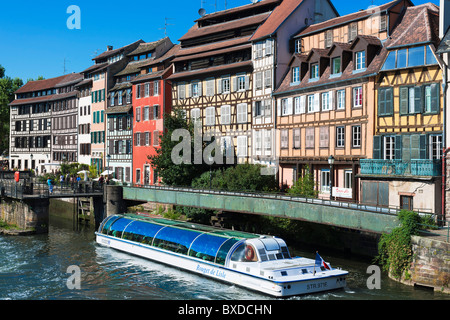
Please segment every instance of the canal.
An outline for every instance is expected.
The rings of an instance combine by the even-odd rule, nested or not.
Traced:
[[[73,221],[51,214],[49,234],[24,237],[12,237],[0,236],[0,300],[70,300],[74,299],[119,300],[134,299],[157,300],[264,300],[274,299],[245,289],[217,282],[173,268],[98,246],[95,242],[93,227],[73,227]],[[351,258],[343,258],[337,253],[327,252],[324,258],[336,266],[349,271],[348,286],[344,290],[290,298],[290,300],[372,300],[376,299],[391,300],[450,300],[450,296],[436,292],[414,289],[391,280],[383,273],[381,281],[381,289],[368,290],[366,283],[369,276],[366,272],[370,262]],[[80,289],[69,289],[67,282],[72,273],[67,273],[69,266],[77,266],[81,272]],[[315,253],[299,248],[290,248],[292,255],[313,257]]]

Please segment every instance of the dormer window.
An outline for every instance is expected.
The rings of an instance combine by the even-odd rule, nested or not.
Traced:
[[[336,75],[341,74],[341,57],[334,57],[336,58],[332,58],[331,69],[331,73],[332,75]]]
[[[293,67],[292,70],[292,83],[299,83],[300,81],[300,67]]]
[[[312,65],[311,63],[310,74],[310,80],[318,80],[319,78],[319,64],[317,63],[313,63]]]
[[[365,51],[360,51],[355,53],[355,70],[363,70],[366,68],[366,64]]]

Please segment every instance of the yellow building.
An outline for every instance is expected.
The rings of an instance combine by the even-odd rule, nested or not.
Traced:
[[[427,4],[407,8],[401,22],[383,46],[387,51],[386,58],[378,75],[376,88],[375,133],[373,140],[373,158],[360,161],[361,197],[362,202],[378,205],[441,214],[441,161],[443,145],[443,112],[442,73],[438,58],[435,53],[439,40],[438,34],[439,8],[433,4]]]

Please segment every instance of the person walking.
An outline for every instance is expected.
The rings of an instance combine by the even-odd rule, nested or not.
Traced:
[[[49,189],[49,193],[52,194],[53,194],[53,188],[52,179],[51,181],[50,176],[47,181],[47,182]]]

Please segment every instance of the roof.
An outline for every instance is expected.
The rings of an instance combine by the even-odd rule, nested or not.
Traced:
[[[14,93],[20,93],[33,92],[37,91],[46,90],[67,85],[81,81],[84,77],[79,73],[72,73],[74,74],[69,74],[49,79],[33,81],[28,82]]]
[[[269,36],[275,33],[281,24],[283,24],[286,19],[302,4],[303,0],[283,0],[281,4],[274,9],[268,18],[256,31],[251,38],[251,40],[255,40]]]
[[[270,13],[263,13],[260,14],[235,20],[228,21],[223,23],[219,23],[208,26],[203,27],[199,27],[199,25],[197,22],[194,26],[190,28],[188,32],[179,39],[179,41],[184,41],[190,39],[202,37],[209,35],[215,34],[221,32],[247,27],[260,24],[267,19]]]
[[[431,3],[427,3],[422,5],[407,8],[407,9],[400,23],[392,33],[391,38],[387,40],[385,44],[386,48],[390,49],[398,47],[409,46],[415,44],[432,43],[438,46],[439,42],[439,7]]]
[[[109,64],[108,62],[104,62],[104,63],[95,64],[84,70],[80,73],[90,73],[94,72],[99,71],[107,67]]]
[[[44,102],[48,102],[55,101],[68,98],[77,96],[78,92],[77,90],[69,92],[60,94],[49,95],[25,99],[16,99],[8,105],[13,106],[24,105],[28,104]]]
[[[109,115],[111,114],[115,114],[128,113],[131,109],[132,111],[132,106],[131,104],[129,105],[119,106],[111,107],[107,108],[105,112],[105,113]]]
[[[203,53],[214,50],[227,48],[229,47],[236,46],[248,43],[250,39],[248,35],[244,37],[234,38],[229,40],[219,41],[212,43],[210,43],[193,47],[185,48],[180,48],[176,55],[177,58],[183,56],[194,54]]]
[[[213,51],[203,52],[197,54],[186,56],[177,56],[173,61],[173,62],[189,60],[194,59],[198,59],[211,56],[216,55],[233,52],[247,49],[251,49],[252,47],[251,43],[247,43],[239,46],[235,46],[227,48],[217,50]]]
[[[117,54],[120,52],[124,51],[130,47],[137,44],[141,43],[145,43],[144,42],[142,39],[122,47],[114,50],[110,50],[106,51],[92,59],[93,60],[97,60],[104,59]]]
[[[229,72],[233,72],[231,71],[235,69],[246,68],[253,68],[253,63],[250,59],[249,61],[238,62],[236,63],[228,64],[201,69],[194,70],[175,73],[168,77],[170,80],[188,77],[195,77],[200,75],[209,74],[213,72],[223,72],[221,71]]]
[[[151,65],[156,65],[165,61],[176,56],[177,56],[178,53],[180,48],[180,45],[177,44],[177,45],[172,46],[172,48],[168,50],[165,54],[158,58],[145,60],[143,64],[142,63],[141,68],[146,67],[153,66]]]
[[[306,28],[298,34],[294,36],[294,38],[303,36],[323,31],[327,29],[336,27],[342,24],[348,23],[352,21],[360,20],[364,18],[372,16],[376,12],[382,12],[390,9],[390,8],[403,1],[404,0],[395,0],[376,7],[371,7],[368,9],[359,11],[343,16],[338,17],[331,19],[325,21],[320,23],[314,24]]]
[[[152,42],[144,43],[140,43],[138,47],[127,55],[127,56],[131,56],[138,55],[142,53],[146,53],[151,51],[155,49],[156,47],[162,43],[163,43],[168,40],[170,41],[168,37],[165,37],[165,38]]]

